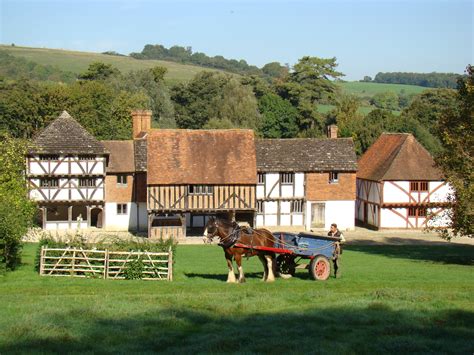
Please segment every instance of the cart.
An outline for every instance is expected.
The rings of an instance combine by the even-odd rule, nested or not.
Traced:
[[[329,278],[331,271],[331,265],[330,261],[339,258],[341,238],[324,236],[306,232],[299,233],[279,232],[273,232],[275,239],[274,247],[251,246],[236,242],[235,247],[273,252],[277,255],[276,260],[276,266],[277,270],[283,278],[294,276],[297,268],[306,268],[313,279],[319,281],[323,281]]]

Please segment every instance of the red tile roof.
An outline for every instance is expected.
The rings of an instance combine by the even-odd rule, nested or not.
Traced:
[[[358,162],[358,168],[357,177],[364,179],[376,181],[389,180],[405,181],[416,180],[442,180],[443,176],[440,170],[435,166],[435,162],[430,154],[415,138],[412,134],[402,133],[383,133],[377,140],[364,154]]]
[[[254,134],[252,130],[169,130],[161,129],[148,131],[147,140],[147,168],[149,185],[158,184],[256,184],[256,159]]]
[[[105,140],[100,142],[106,147],[106,149],[110,152],[108,165],[107,166],[107,173],[135,172],[134,151],[134,142],[131,140]]]

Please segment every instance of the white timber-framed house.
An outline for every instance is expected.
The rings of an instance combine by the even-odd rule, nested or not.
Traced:
[[[337,127],[330,125],[327,139],[306,138],[302,139],[260,139],[256,141],[257,157],[257,203],[256,226],[261,227],[275,227],[279,226],[303,228],[307,230],[316,229],[329,229],[331,223],[337,223],[340,229],[354,229],[353,215],[355,206],[355,183],[357,167],[354,145],[351,138],[337,138]]]
[[[356,220],[361,225],[377,229],[400,228],[411,229],[424,228],[428,226],[445,226],[448,222],[445,212],[449,207],[448,198],[450,187],[443,178],[441,171],[437,168],[431,155],[415,138],[412,134],[402,133],[383,133],[359,160],[359,170],[357,174],[357,185]]]
[[[29,187],[29,198],[37,201],[40,212],[39,219],[43,229],[68,229],[98,227],[103,227],[104,217],[106,165],[109,153],[101,142],[96,139],[64,110],[61,115],[44,129],[34,140],[28,152],[26,159],[26,175]]]

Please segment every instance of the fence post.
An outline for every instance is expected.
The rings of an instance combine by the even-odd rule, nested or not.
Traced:
[[[109,261],[109,250],[107,249],[105,250],[104,259],[104,273],[103,278],[106,279],[107,279],[108,275]]]
[[[170,245],[168,252],[168,281],[173,281],[173,252],[171,247]]]
[[[42,247],[41,245],[40,258],[40,275],[44,275],[44,259],[45,249],[44,244]]]

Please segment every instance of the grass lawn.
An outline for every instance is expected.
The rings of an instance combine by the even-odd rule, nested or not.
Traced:
[[[318,112],[325,114],[329,112],[335,108],[337,106],[326,104],[318,104],[317,106]],[[366,115],[372,111],[376,109],[376,107],[372,106],[360,106],[358,110],[359,113],[365,116]],[[392,113],[397,116],[401,114],[401,111],[398,111],[392,110]]]
[[[271,353],[384,353],[431,352],[472,354],[474,350],[474,272],[473,267],[474,247],[461,245],[431,246],[348,246],[343,255],[342,277],[324,282],[312,281],[305,270],[300,270],[294,278],[267,284],[260,281],[262,269],[256,257],[245,261],[247,284],[225,284],[226,268],[221,248],[214,246],[178,246],[174,282],[117,281],[107,280],[40,277],[34,271],[33,261],[36,245],[30,244],[24,248],[24,266],[0,279],[0,354],[30,352],[158,352],[177,353],[215,352]]]

